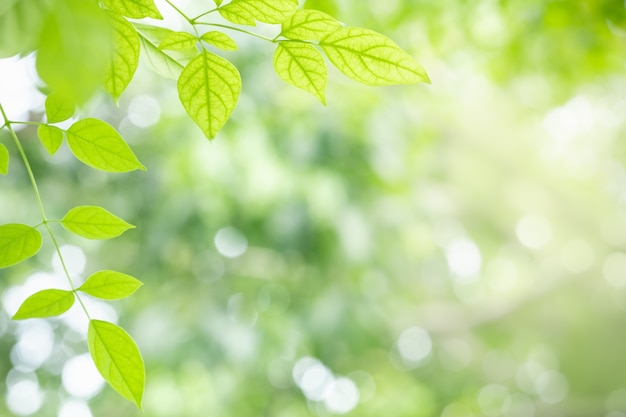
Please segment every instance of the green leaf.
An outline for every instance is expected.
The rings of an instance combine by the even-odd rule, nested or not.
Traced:
[[[158,49],[163,50],[182,50],[195,48],[198,40],[195,36],[189,33],[185,32],[172,32],[160,43]]]
[[[113,127],[106,123],[100,120],[92,118],[88,118],[74,123],[67,131],[67,142],[73,154],[82,162],[89,166],[102,170],[110,172],[126,172],[138,169],[143,170],[147,169],[140,162],[127,144]]]
[[[0,58],[9,57],[18,54],[24,55],[37,48],[39,36],[44,22],[51,7],[51,0],[2,0],[0,3]]]
[[[125,398],[135,403],[138,408],[142,408],[141,404],[145,385],[145,369],[142,356],[136,344],[126,331],[113,323],[97,320],[90,320],[88,335],[88,343],[90,354],[99,372],[109,385]]]
[[[70,210],[61,221],[61,224],[68,230],[80,236],[90,239],[108,239],[116,237],[120,235],[126,231],[136,227],[128,223],[101,207],[95,206],[79,206]]]
[[[62,122],[72,117],[75,112],[75,107],[74,103],[64,98],[59,94],[53,92],[46,97],[45,104],[45,110],[48,123],[55,123]]]
[[[43,318],[57,316],[65,312],[71,308],[75,301],[75,296],[73,292],[69,291],[54,289],[48,289],[37,292],[26,299],[19,308],[17,312],[12,318],[14,320],[21,320],[31,318]]]
[[[109,270],[104,270],[93,274],[77,289],[95,297],[108,300],[114,300],[124,298],[130,296],[142,286],[142,282],[129,275]]]
[[[109,64],[106,69],[104,86],[116,102],[127,87],[133,77],[138,65],[140,53],[140,46],[139,35],[133,26],[125,19],[120,15],[110,12],[108,14],[113,30],[113,43],[114,47],[113,56]]]
[[[286,82],[304,90],[310,93],[316,97],[325,105],[325,91],[327,79],[327,70],[325,62],[320,52],[313,46],[309,44],[298,42],[283,41],[279,43],[275,52],[273,61],[274,67],[279,77]]]
[[[21,224],[7,224],[0,226],[0,268],[11,266],[23,261],[35,255],[41,247],[42,243],[42,238],[39,232],[34,228]]]
[[[0,175],[5,175],[8,173],[9,165],[9,154],[8,150],[5,145],[0,143]]]
[[[207,138],[212,139],[226,123],[235,107],[241,90],[241,80],[239,72],[230,62],[207,51],[203,51],[201,55],[192,60],[184,69],[178,81],[178,91],[180,100],[190,117],[203,131]]]
[[[40,140],[51,156],[58,150],[61,145],[63,141],[63,131],[59,128],[55,126],[39,125],[37,132]]]
[[[46,83],[50,90],[58,93],[77,104],[82,104],[90,97],[104,80],[105,70],[111,56],[113,38],[110,25],[103,10],[99,8],[97,2],[81,0],[55,0],[53,8],[42,25],[36,61],[37,72],[42,80]]]
[[[141,49],[146,62],[151,69],[157,74],[165,78],[174,79],[178,79],[179,76],[183,69],[183,66],[167,54],[158,49],[149,39],[142,35],[140,35],[140,40],[142,47]]]
[[[255,20],[266,23],[275,24],[280,23],[296,10],[298,4],[298,0],[233,0],[228,4],[219,8],[219,13],[226,19],[237,24],[248,25],[255,26]]]
[[[376,32],[360,28],[341,28],[321,40],[320,44],[330,61],[342,72],[347,76],[359,82],[373,86],[403,84],[411,84],[421,82],[430,82],[429,78],[424,69],[390,39]]]
[[[302,9],[296,11],[292,16],[282,23],[282,28],[281,35],[288,39],[305,40],[319,40],[342,27],[338,21],[329,15],[318,10]]]
[[[215,3],[218,7],[222,4],[223,0],[214,0]]]
[[[147,17],[162,20],[163,18],[153,0],[102,0],[103,4],[108,8],[122,15],[130,18],[139,19]]]
[[[234,40],[227,35],[221,32],[217,31],[212,31],[204,33],[200,38],[205,42],[223,50],[229,51],[233,51],[238,49],[237,45]]]
[[[335,0],[306,0],[304,5],[304,9],[313,9],[327,13],[330,15],[337,16],[339,13],[339,9],[337,5]]]

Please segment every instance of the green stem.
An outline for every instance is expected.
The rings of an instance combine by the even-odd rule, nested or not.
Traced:
[[[190,20],[190,23],[195,24],[196,21],[200,18],[204,16],[219,10],[219,8],[214,8],[195,17]]]
[[[46,125],[48,124],[43,122],[29,121],[9,121],[5,124],[9,125],[8,124],[14,125],[12,124],[31,125]]]
[[[191,19],[175,5],[169,0],[165,0],[166,2],[167,3],[181,15],[189,24],[193,25],[193,20]]]
[[[44,224],[52,241],[71,289],[75,294],[82,308],[89,320],[92,320],[83,302],[80,297],[76,292],[76,289],[73,283],[66,264],[55,236],[50,227],[45,212],[38,187],[29,161],[16,133],[12,127],[12,124],[16,123],[9,120],[1,103],[0,104],[0,113],[5,121],[4,125],[9,130],[27,171],[36,199],[40,212],[42,220],[42,224]]]
[[[276,43],[276,40],[265,36],[261,35],[239,28],[227,25],[226,25],[215,23],[197,22],[194,24],[198,25],[202,25],[218,27],[227,29],[240,32],[243,33],[262,39],[272,43]]]

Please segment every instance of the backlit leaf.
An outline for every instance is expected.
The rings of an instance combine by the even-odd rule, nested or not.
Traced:
[[[178,91],[180,100],[189,115],[209,139],[213,138],[223,126],[229,118],[236,105],[241,89],[241,80],[238,70],[230,62],[207,51],[203,51],[201,55],[192,60],[184,69],[178,81]]]
[[[19,308],[17,312],[12,318],[14,320],[19,320],[31,318],[43,318],[57,316],[65,312],[71,308],[75,301],[75,296],[72,291],[68,291],[56,289],[48,289],[37,292],[26,299]]]
[[[226,19],[237,24],[248,25],[255,26],[255,19],[261,22],[275,24],[280,23],[296,10],[298,4],[298,0],[233,0],[228,4],[219,8],[220,14]]]
[[[40,234],[36,229],[26,225],[20,224],[7,224],[0,226],[0,268],[4,268],[21,262],[31,257],[37,253],[41,247],[42,243],[42,238]]]
[[[137,346],[131,337],[121,328],[113,323],[97,320],[90,320],[88,334],[88,342],[90,354],[99,372],[109,385],[125,398],[133,402],[140,410],[145,384],[145,369],[143,359]]]
[[[131,295],[143,285],[140,281],[129,275],[109,270],[104,270],[93,274],[77,289],[97,298],[112,300],[124,298]]]
[[[214,0],[215,3],[218,7],[222,4],[223,0]]]
[[[111,57],[113,37],[110,25],[106,17],[106,12],[99,7],[97,2],[81,0],[54,0],[55,5],[42,25],[36,61],[37,72],[42,80],[46,83],[50,90],[58,93],[77,104],[82,104],[90,97],[104,80],[106,66]]]
[[[183,66],[167,54],[157,48],[149,39],[140,34],[141,50],[148,65],[155,73],[165,78],[174,79],[178,79],[179,76],[183,69]]]
[[[5,145],[4,145],[0,143],[0,175],[5,175],[8,173],[9,165],[9,154],[8,150]]]
[[[411,84],[421,82],[430,82],[428,76],[422,67],[409,55],[388,38],[376,32],[360,28],[341,28],[321,40],[320,44],[330,61],[342,72],[347,76],[359,82],[373,86],[403,84]]]
[[[327,13],[330,15],[335,16],[339,14],[339,9],[336,0],[306,0],[304,4],[304,9],[313,9]]]
[[[61,221],[61,224],[70,231],[80,236],[90,239],[108,239],[116,237],[120,235],[126,231],[135,227],[109,212],[103,208],[96,206],[80,206],[72,209],[67,213]]]
[[[63,141],[63,131],[59,128],[55,126],[41,125],[37,129],[38,136],[40,140],[51,156],[58,150],[61,145]]]
[[[309,44],[297,42],[284,41],[279,43],[275,52],[273,61],[275,69],[280,78],[287,82],[312,94],[325,104],[325,91],[327,79],[327,71],[326,64],[320,52],[313,46]]]
[[[103,4],[108,8],[124,16],[131,18],[139,19],[147,17],[157,19],[162,19],[162,15],[160,13],[153,0],[102,0]]]
[[[116,102],[132,79],[138,65],[140,52],[140,46],[139,35],[133,26],[125,19],[121,16],[110,11],[108,14],[113,30],[113,56],[109,64],[106,69],[104,86]]]
[[[9,57],[18,54],[26,55],[29,52],[36,49],[43,23],[51,7],[52,0],[2,0],[0,3],[0,58]]]
[[[109,172],[126,172],[138,169],[145,170],[145,167],[140,163],[135,155],[127,144],[113,127],[100,120],[92,118],[88,118],[74,123],[67,131],[67,142],[73,154],[82,162],[89,166]]]
[[[227,35],[221,32],[217,31],[212,31],[204,33],[200,38],[205,42],[223,50],[229,51],[238,49],[237,45],[234,40]]]
[[[50,93],[45,100],[45,110],[48,123],[56,123],[64,121],[70,118],[75,112],[75,105],[71,102],[57,93]]]
[[[320,40],[325,36],[341,28],[341,24],[331,16],[318,10],[302,9],[296,11],[292,16],[282,23],[282,30],[281,35],[289,39],[306,40]]]
[[[182,50],[195,48],[198,40],[195,36],[189,33],[185,32],[173,32],[163,39],[163,40],[159,45],[158,49],[163,50]]]

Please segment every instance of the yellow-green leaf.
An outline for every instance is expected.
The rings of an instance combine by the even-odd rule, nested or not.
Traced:
[[[226,19],[237,24],[248,25],[255,26],[255,19],[261,22],[275,24],[280,23],[296,10],[298,4],[298,0],[233,0],[228,4],[219,8],[220,14]]]
[[[12,318],[14,320],[21,320],[31,318],[43,318],[57,316],[65,312],[71,308],[75,300],[75,294],[71,291],[52,289],[48,289],[37,292],[26,299],[19,308],[17,312]]]
[[[212,139],[226,123],[235,107],[241,90],[241,80],[239,72],[230,62],[207,51],[203,51],[201,55],[195,58],[185,67],[178,80],[178,91],[180,100],[190,117],[203,131],[207,138]]]
[[[359,82],[373,86],[403,84],[411,84],[421,82],[430,82],[429,77],[424,70],[414,59],[388,38],[376,32],[360,28],[341,28],[319,41],[321,46],[331,62],[342,72],[347,76]]]
[[[61,224],[68,230],[80,236],[90,239],[108,239],[116,237],[120,235],[126,231],[135,227],[101,207],[95,206],[80,206],[72,209],[67,213],[61,221]]]
[[[331,33],[342,27],[338,21],[329,15],[318,10],[304,9],[296,11],[293,15],[283,22],[281,35],[288,39],[305,40],[319,40]]]
[[[320,52],[313,46],[309,44],[298,42],[283,41],[279,43],[275,52],[273,61],[274,67],[278,75],[286,82],[304,90],[315,96],[325,105],[325,91],[327,79],[327,71],[326,64]]]
[[[167,54],[157,48],[147,37],[140,35],[141,49],[145,61],[152,70],[157,74],[165,78],[174,79],[178,79],[179,76],[183,69],[183,66]]]
[[[128,145],[114,128],[106,123],[100,120],[92,118],[88,118],[74,123],[67,131],[67,142],[73,154],[82,162],[89,166],[109,172],[126,172],[138,169],[145,170],[145,168],[139,161]]]
[[[238,49],[237,45],[234,40],[227,35],[221,32],[217,31],[212,31],[204,33],[200,38],[205,42],[223,50],[230,51]]]
[[[51,156],[58,150],[61,145],[63,141],[63,131],[59,128],[55,126],[41,125],[37,129],[38,136],[40,140]]]
[[[35,229],[29,226],[21,224],[8,224],[0,226],[0,268],[11,266],[23,261],[35,255],[41,247],[42,243],[42,238],[39,232]]]
[[[52,2],[48,0],[2,0],[0,3],[0,58],[8,57],[19,54],[25,55],[31,51],[37,48],[38,40],[42,27],[44,21],[49,11],[52,6]]]
[[[75,107],[74,103],[58,94],[53,92],[46,97],[45,104],[45,110],[48,123],[56,123],[64,121],[70,118],[75,112]]]
[[[109,11],[108,15],[113,31],[113,56],[109,64],[106,69],[104,86],[116,102],[132,79],[137,68],[139,60],[140,50],[140,46],[139,35],[133,26],[124,18],[120,15]]]
[[[109,385],[125,398],[133,402],[140,410],[145,384],[145,369],[142,356],[136,344],[126,331],[113,323],[97,320],[90,320],[88,334],[88,342],[90,354],[99,372]]]
[[[129,275],[109,270],[104,270],[93,274],[77,289],[95,297],[108,300],[114,300],[124,298],[130,296],[142,286],[142,282]]]
[[[5,175],[8,173],[9,165],[9,154],[8,150],[5,145],[4,145],[0,143],[0,175]]]
[[[163,19],[163,18],[153,0],[102,0],[103,4],[108,8],[124,16],[131,18],[139,19],[147,17],[157,19]]]
[[[54,0],[54,6],[42,26],[36,60],[37,72],[50,90],[60,94],[76,104],[81,104],[87,101],[104,80],[105,70],[111,56],[113,38],[106,14],[95,1],[75,0]]]
[[[163,50],[183,50],[195,48],[198,40],[195,36],[189,33],[185,32],[172,32],[162,40],[162,41],[159,45],[158,49]]]

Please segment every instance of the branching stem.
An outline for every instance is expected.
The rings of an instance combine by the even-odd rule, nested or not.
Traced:
[[[34,123],[22,122],[15,122],[9,120],[1,103],[0,104],[0,113],[5,121],[3,126],[7,128],[23,161],[25,167],[32,187],[34,192],[41,216],[42,221],[37,227],[43,224],[48,232],[61,263],[62,267],[71,289],[75,294],[76,298],[90,321],[91,318],[83,302],[77,292],[70,275],[65,261],[62,254],[57,240],[49,225],[45,212],[38,186],[29,161],[26,154],[12,125],[17,123],[22,124],[32,124]]]

